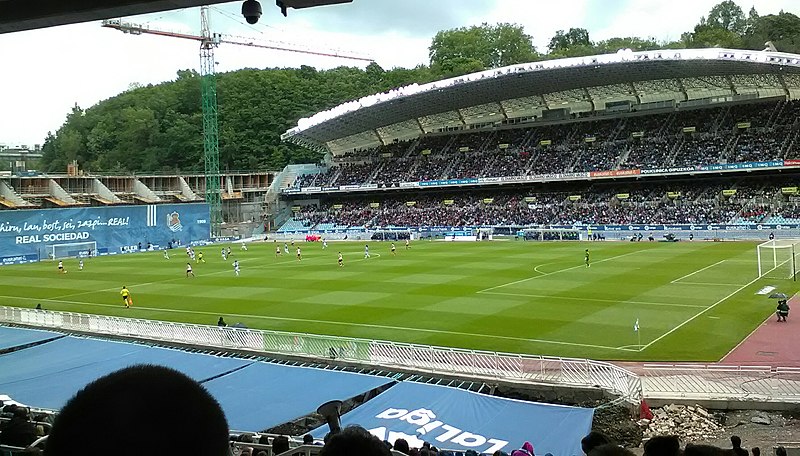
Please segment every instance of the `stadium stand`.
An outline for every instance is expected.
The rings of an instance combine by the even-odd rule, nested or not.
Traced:
[[[557,191],[542,187],[530,190],[482,190],[421,193],[375,197],[350,197],[339,199],[331,195],[318,203],[304,206],[295,216],[297,220],[287,222],[279,231],[295,231],[303,229],[327,230],[348,227],[429,226],[506,226],[592,224],[689,224],[712,223],[791,223],[800,217],[800,211],[793,196],[784,194],[782,190],[800,178],[787,177],[782,179],[769,178],[682,180],[674,180],[667,183],[574,183]]]
[[[413,148],[406,141],[363,151],[354,151],[336,159],[327,171],[318,175],[298,176],[293,188],[393,183],[468,178],[496,177],[629,169],[649,169],[777,160],[796,157],[799,101],[763,102],[712,108],[685,110],[588,121],[571,121],[535,127],[423,137]]]

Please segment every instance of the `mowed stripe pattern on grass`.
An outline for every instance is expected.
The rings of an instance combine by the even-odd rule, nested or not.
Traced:
[[[164,260],[160,251],[86,259],[85,271],[77,271],[77,260],[66,260],[67,274],[57,274],[54,262],[0,268],[0,296],[5,304],[32,307],[39,301],[48,309],[211,324],[221,315],[230,323],[241,322],[250,327],[502,351],[609,359],[676,360],[717,360],[772,312],[772,302],[753,294],[762,281],[757,281],[646,349],[639,350],[755,278],[754,243],[535,243],[519,241],[460,243],[416,241],[408,251],[398,242],[397,256],[391,255],[388,242],[370,242],[371,259],[364,259],[362,242],[331,242],[325,251],[320,244],[299,243],[304,259],[298,262],[293,254],[276,257],[274,243],[253,243],[246,252],[233,245],[233,257],[223,262],[216,245],[204,249],[206,263],[193,264],[197,278],[185,278],[186,254],[179,250],[171,251],[171,260]],[[125,284],[133,293],[134,309],[124,309],[118,291]],[[583,251],[589,247],[593,266],[583,266]],[[235,257],[241,264],[241,277],[235,277],[231,263]],[[778,284],[782,291],[792,294],[792,282]],[[342,251],[346,266],[338,268],[335,257]],[[640,334],[632,330],[637,318],[640,322]]]

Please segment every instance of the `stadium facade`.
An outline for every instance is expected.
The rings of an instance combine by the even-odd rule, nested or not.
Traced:
[[[286,233],[355,231],[389,227],[450,230],[457,226],[593,226],[595,230],[647,229],[652,230],[771,230],[800,228],[796,204],[800,143],[799,132],[800,56],[779,52],[720,49],[684,49],[640,52],[623,51],[613,54],[520,64],[421,85],[413,85],[352,101],[302,120],[282,136],[284,140],[327,153],[325,164],[286,168],[278,177],[284,209],[277,221]],[[466,205],[477,208],[477,216],[446,218],[424,216]],[[513,213],[496,210],[499,205],[515,205]],[[712,208],[698,214],[698,207]]]
[[[156,249],[208,241],[211,237],[208,205],[204,202],[205,180],[204,175],[154,175],[132,176],[54,175],[31,172],[23,172],[0,178],[0,249],[0,264],[9,264],[53,258],[123,253],[148,248]],[[273,183],[273,173],[229,173],[222,176],[224,187],[222,191],[223,209],[226,223],[223,227],[224,236],[250,236],[254,231],[263,232],[265,201]]]

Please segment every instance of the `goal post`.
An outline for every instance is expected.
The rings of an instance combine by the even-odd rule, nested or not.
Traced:
[[[87,257],[96,255],[97,250],[95,241],[91,241],[89,242],[54,244],[48,246],[48,253],[51,259],[55,259],[75,257]]]
[[[791,279],[796,280],[797,274],[798,260],[797,256],[800,255],[800,240],[796,239],[783,239],[779,240],[775,239],[761,243],[757,247],[758,273],[759,278]]]

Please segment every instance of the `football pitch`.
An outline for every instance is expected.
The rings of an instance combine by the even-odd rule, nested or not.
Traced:
[[[756,243],[740,242],[548,242],[540,243],[509,240],[478,243],[414,241],[408,251],[400,241],[393,256],[388,242],[369,242],[371,258],[364,259],[364,242],[331,242],[325,251],[320,243],[298,242],[288,254],[276,255],[273,241],[250,243],[247,252],[232,244],[232,257],[223,261],[219,245],[201,247],[206,263],[192,263],[196,277],[185,277],[187,255],[183,249],[172,250],[168,261],[159,251],[85,259],[84,271],[79,271],[77,259],[65,260],[66,275],[58,273],[55,261],[0,267],[0,301],[3,305],[33,308],[39,302],[45,309],[214,325],[222,315],[229,325],[239,322],[254,328],[376,339],[503,352],[537,354],[611,360],[718,361],[774,312],[775,301],[756,293],[768,284],[792,296],[797,290],[797,283],[786,279],[757,279]],[[125,309],[119,291],[123,284],[131,290],[135,306]],[[240,260],[241,276],[235,278],[232,260]],[[584,265],[584,249],[590,249],[591,267]],[[302,247],[303,261],[296,261],[295,247]],[[337,267],[337,253],[342,252],[345,266]]]

